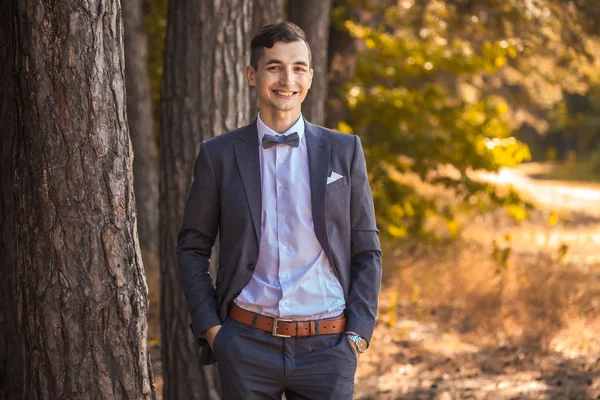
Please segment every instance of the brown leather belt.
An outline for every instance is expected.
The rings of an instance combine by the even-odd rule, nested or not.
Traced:
[[[245,310],[233,304],[229,315],[231,319],[240,323],[268,332],[277,337],[303,337],[327,334],[344,333],[346,324],[346,318],[343,314],[337,317],[327,319],[304,321],[294,321],[283,319],[268,317]]]

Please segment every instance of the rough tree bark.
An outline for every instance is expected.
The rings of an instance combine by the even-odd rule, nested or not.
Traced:
[[[253,3],[252,19],[251,38],[259,31],[261,27],[267,24],[271,24],[281,22],[283,19],[283,0],[254,0]]]
[[[164,69],[161,98],[160,147],[160,205],[161,341],[165,399],[208,399],[219,398],[215,367],[200,367],[197,359],[198,345],[189,327],[190,319],[188,307],[180,288],[175,248],[177,235],[180,227],[187,195],[192,180],[193,166],[201,141],[248,123],[249,108],[248,91],[243,72],[248,61],[252,11],[252,0],[217,1],[183,0],[169,3]]]
[[[150,266],[158,268],[153,261],[158,255],[158,156],[158,150],[153,135],[153,122],[150,83],[147,65],[148,43],[143,22],[143,0],[126,0],[122,2],[123,8],[126,83],[127,95],[127,111],[130,135],[134,154],[133,170],[139,238],[145,265],[147,270]]]
[[[253,3],[251,38],[258,33],[261,27],[267,24],[271,24],[281,22],[284,16],[283,9],[283,4],[282,0],[254,0]],[[258,110],[258,105],[256,97],[255,88],[250,86],[250,118],[256,117]],[[248,59],[246,63],[250,63]]]
[[[132,176],[132,154],[127,125],[121,8],[118,1],[94,0],[89,1],[65,0],[57,4],[40,0],[15,3],[17,91],[16,136],[14,175],[16,218],[17,305],[23,334],[25,354],[25,374],[24,397],[28,399],[59,399],[94,398],[147,399],[155,397],[146,336],[147,290],[138,242]]]
[[[0,158],[0,273],[2,277],[0,281],[0,399],[22,399],[23,371],[23,361],[22,345],[18,328],[17,310],[15,302],[16,294],[16,279],[14,210],[12,168],[14,136],[14,111],[15,107],[14,88],[14,75],[13,20],[13,1],[8,1],[0,3],[0,89]]]
[[[312,67],[314,71],[314,75],[311,88],[302,106],[302,113],[310,122],[321,125],[325,123],[325,109],[328,87],[328,73],[327,69],[328,65],[328,48],[329,28],[331,4],[332,0],[288,0],[288,16],[289,20],[295,23],[305,31],[312,54]]]

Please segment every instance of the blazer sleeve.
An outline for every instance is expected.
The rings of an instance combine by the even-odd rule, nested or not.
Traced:
[[[351,197],[350,201],[351,235],[351,284],[347,306],[347,314],[348,320],[346,331],[355,332],[370,342],[376,321],[382,269],[381,258],[381,250],[378,236],[379,232],[376,225],[372,193],[369,185],[363,149],[359,137],[355,136],[354,154],[351,166]]]
[[[201,332],[213,326],[221,324],[218,312],[215,290],[208,270],[210,261],[211,251],[217,235],[220,216],[220,202],[217,181],[206,142],[200,144],[200,150],[195,163],[193,182],[188,197],[181,228],[177,242],[177,252],[180,277],[180,285],[188,303],[191,316],[193,330],[197,338],[201,338]],[[201,345],[207,344],[205,340],[200,340]]]

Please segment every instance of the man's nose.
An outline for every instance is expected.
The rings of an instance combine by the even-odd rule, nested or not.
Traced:
[[[286,86],[290,84],[291,83],[291,79],[292,73],[291,75],[291,70],[287,68],[284,68],[282,71],[282,75],[281,73],[279,84],[283,86]]]

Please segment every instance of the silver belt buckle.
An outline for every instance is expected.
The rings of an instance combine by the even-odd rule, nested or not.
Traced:
[[[277,333],[278,323],[279,322],[293,322],[292,320],[276,318],[273,318],[272,336],[277,337],[287,338],[291,337],[290,335],[286,335],[280,334]]]

